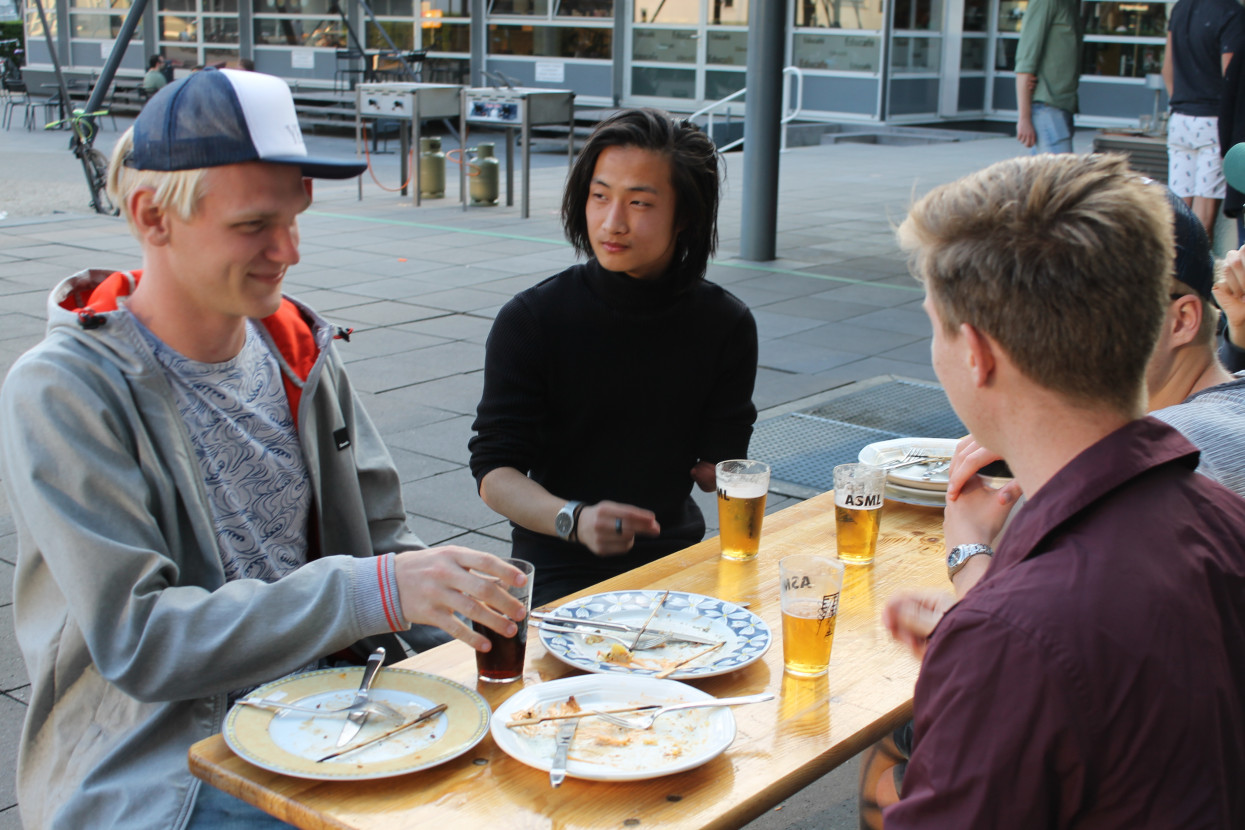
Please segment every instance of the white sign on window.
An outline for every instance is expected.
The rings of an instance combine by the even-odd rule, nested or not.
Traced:
[[[291,67],[297,69],[314,69],[315,55],[313,51],[309,49],[295,49],[291,51]]]
[[[547,61],[541,62],[535,62],[535,81],[541,82],[563,83],[565,79],[564,74],[564,63]]]
[[[107,60],[111,55],[114,45],[113,43],[101,43],[100,46],[101,59]]]

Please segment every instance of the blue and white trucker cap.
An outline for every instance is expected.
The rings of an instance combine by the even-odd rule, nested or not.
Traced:
[[[141,170],[172,171],[200,169],[254,161],[298,165],[305,176],[339,180],[361,174],[366,168],[366,162],[308,157],[288,84],[276,76],[256,72],[208,68],[166,85],[145,104],[134,124],[133,147],[125,163],[129,167]]]

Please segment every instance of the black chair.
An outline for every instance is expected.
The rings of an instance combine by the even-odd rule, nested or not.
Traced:
[[[334,91],[343,91],[343,79],[345,82],[344,89],[351,92],[359,80],[365,79],[366,71],[361,63],[365,55],[360,48],[336,49],[336,65],[334,81]]]
[[[415,82],[423,82],[423,69],[424,63],[427,57],[427,50],[414,50],[403,54],[403,60],[410,66]]]
[[[402,67],[403,53],[391,50],[382,50],[370,55],[370,71],[367,78],[372,81],[401,81],[406,80],[406,70]]]
[[[45,125],[56,120],[61,108],[61,97],[59,91],[50,96],[35,96],[27,93],[25,102],[24,125],[27,130],[43,129]],[[44,110],[43,122],[38,121],[38,111],[41,106]]]
[[[13,110],[19,107],[25,108],[29,99],[29,94],[25,81],[6,77],[3,80],[4,102],[3,118],[2,118],[4,129],[9,130],[11,123]]]

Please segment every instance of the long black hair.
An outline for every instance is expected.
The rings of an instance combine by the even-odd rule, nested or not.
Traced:
[[[608,147],[635,147],[664,154],[671,161],[671,177],[676,196],[676,212],[684,227],[677,233],[674,256],[670,269],[683,289],[704,278],[709,258],[716,250],[719,195],[719,154],[710,138],[691,122],[651,108],[621,110],[598,125],[579,154],[569,174],[562,205],[562,219],[566,235],[578,254],[592,257],[591,236],[586,217],[586,205],[598,157]]]

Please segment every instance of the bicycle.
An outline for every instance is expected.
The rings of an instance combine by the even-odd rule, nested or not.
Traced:
[[[44,129],[57,129],[67,123],[71,130],[69,146],[74,155],[79,159],[83,166],[91,196],[90,207],[98,213],[115,216],[120,212],[117,206],[112,202],[107,193],[108,159],[103,153],[92,146],[96,131],[94,118],[109,114],[106,109],[88,112],[76,107],[69,118],[51,122],[45,125]]]

